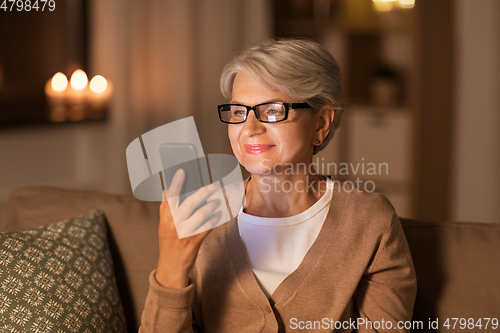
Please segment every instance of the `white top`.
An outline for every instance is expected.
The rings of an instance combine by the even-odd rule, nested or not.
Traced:
[[[332,200],[334,182],[327,176],[326,191],[316,203],[305,211],[297,215],[281,218],[269,218],[253,216],[243,212],[243,205],[238,215],[238,226],[240,235],[244,243],[252,269],[263,291],[269,298],[281,282],[299,266],[307,252],[316,239],[325,220]]]

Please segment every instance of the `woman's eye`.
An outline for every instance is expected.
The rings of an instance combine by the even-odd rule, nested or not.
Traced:
[[[281,110],[273,109],[269,109],[265,111],[267,112],[266,113],[269,115],[278,115],[282,113],[282,111]]]
[[[246,112],[245,110],[235,110],[234,112],[233,110],[233,115],[236,116],[243,116],[247,113]]]

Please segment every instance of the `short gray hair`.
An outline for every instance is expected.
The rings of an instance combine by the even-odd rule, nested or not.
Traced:
[[[303,101],[309,104],[314,112],[318,112],[323,106],[330,106],[335,110],[333,124],[328,135],[320,145],[314,147],[313,155],[322,150],[332,138],[335,130],[339,127],[343,110],[342,87],[339,67],[333,56],[321,45],[311,40],[292,38],[294,39],[285,38],[281,39],[264,39],[257,44],[244,50],[231,60],[225,67],[221,75],[220,86],[223,96],[229,100],[231,99],[233,82],[238,72],[244,72],[265,87],[272,89],[278,89],[296,101]]]

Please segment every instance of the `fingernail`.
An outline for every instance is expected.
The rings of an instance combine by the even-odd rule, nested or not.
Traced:
[[[174,177],[180,177],[184,172],[184,170],[182,169],[178,169],[175,174]]]
[[[217,202],[215,203],[220,204],[221,200],[218,198],[209,198],[207,201],[207,203],[212,202]]]
[[[215,192],[217,189],[217,188],[215,184],[211,184],[208,186],[208,190],[211,192]]]

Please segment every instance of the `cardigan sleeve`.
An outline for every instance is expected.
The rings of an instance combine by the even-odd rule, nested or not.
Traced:
[[[194,296],[194,286],[191,281],[189,285],[185,288],[179,289],[166,288],[159,284],[156,280],[155,276],[156,270],[153,270],[149,277],[149,282],[150,286],[141,319],[141,325],[139,329],[139,333],[154,333],[158,332],[167,333],[177,333],[200,332],[193,317],[191,304]]]
[[[416,295],[416,276],[410,250],[401,224],[398,217],[394,212],[390,226],[384,234],[373,258],[372,264],[368,267],[359,284],[355,297],[356,306],[359,318],[358,332],[410,332],[410,329],[404,329],[404,321],[411,321]]]

